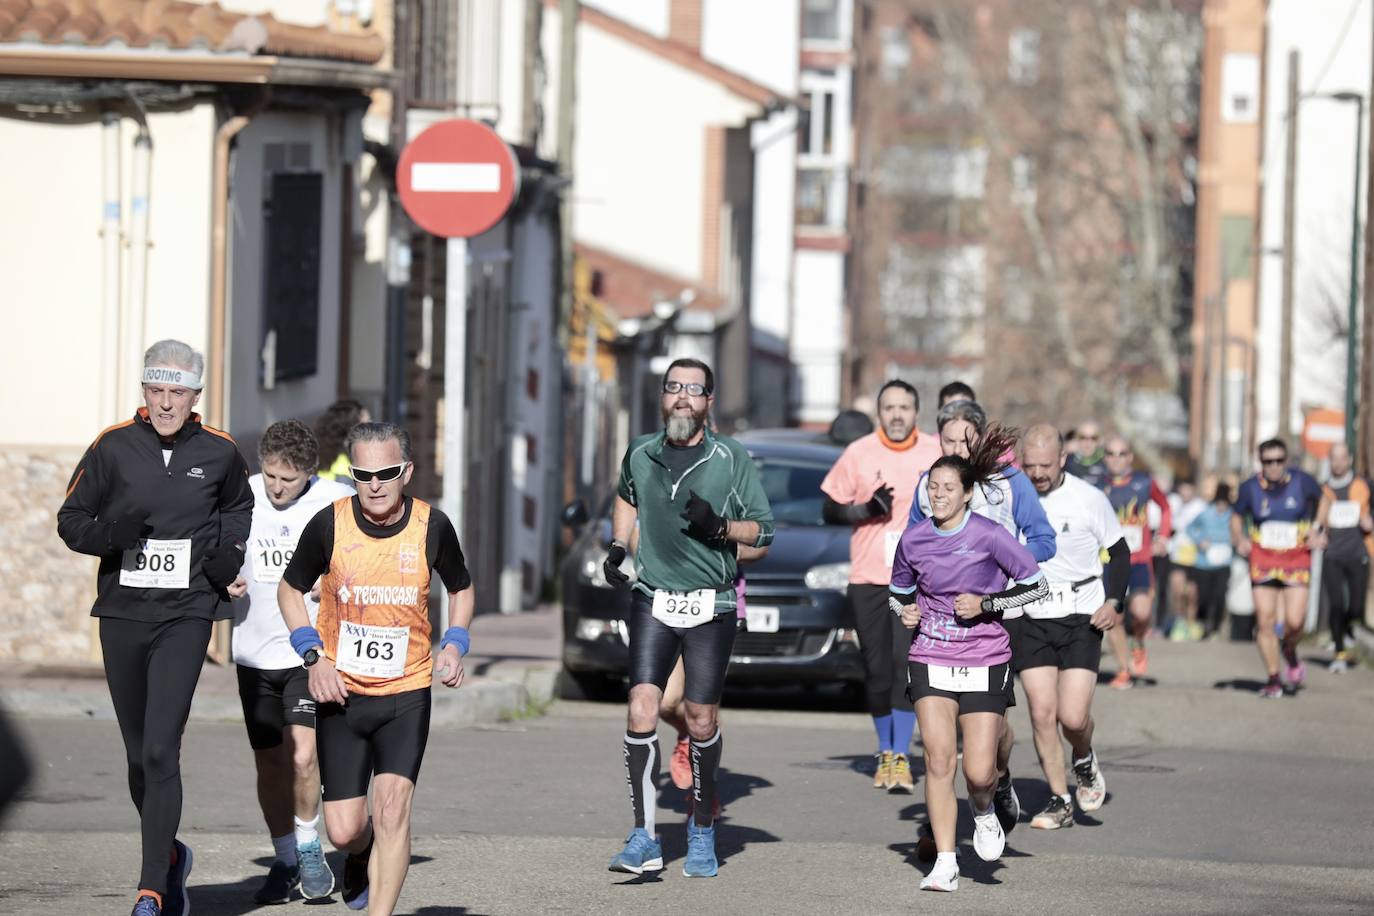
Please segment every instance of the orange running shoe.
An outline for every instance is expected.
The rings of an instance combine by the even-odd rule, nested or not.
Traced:
[[[1110,687],[1117,690],[1123,690],[1130,689],[1133,685],[1132,677],[1129,671],[1125,670],[1119,670],[1116,675],[1109,683]]]
[[[1139,677],[1146,675],[1148,668],[1148,659],[1147,650],[1143,644],[1131,650],[1131,672],[1134,676]]]
[[[692,788],[693,782],[690,762],[689,737],[684,735],[678,740],[670,759],[670,773],[672,781],[677,788],[685,790]]]

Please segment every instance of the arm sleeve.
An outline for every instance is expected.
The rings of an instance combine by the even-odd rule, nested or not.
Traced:
[[[993,614],[1000,617],[1007,611],[1042,600],[1049,595],[1048,585],[1042,573],[1037,571],[1034,581],[1017,582],[1000,592],[987,596],[991,601]]]
[[[1037,563],[1043,563],[1054,557],[1057,551],[1057,544],[1055,532],[1046,515],[1034,487],[1024,473],[1016,472],[1008,478],[1011,487],[1013,517],[1019,530],[1025,537],[1027,548]]]
[[[74,471],[63,503],[58,512],[58,534],[72,551],[100,557],[113,554],[108,542],[110,520],[98,518],[103,496],[102,491],[104,480],[102,457],[97,443],[88,448]]]
[[[726,515],[735,520],[756,522],[760,528],[758,536],[753,546],[760,549],[769,546],[774,538],[775,526],[771,507],[765,494],[756,467],[747,453],[741,448],[734,452],[734,480],[730,499],[726,501],[727,510],[732,504],[740,513],[738,517]]]
[[[1151,480],[1150,497],[1153,502],[1160,507],[1161,516],[1158,534],[1161,539],[1168,540],[1172,535],[1172,510],[1166,495],[1155,483]]]
[[[1119,538],[1108,547],[1109,560],[1103,571],[1103,582],[1106,598],[1117,602],[1118,609],[1122,609],[1129,581],[1130,567],[1130,552],[1124,538]]]
[[[324,507],[311,518],[302,532],[291,560],[283,574],[283,579],[293,588],[303,593],[310,592],[318,578],[328,571],[334,540],[334,508],[332,504]]]
[[[633,452],[633,448],[627,450],[622,462],[617,491],[619,496],[628,503],[637,508],[637,498],[635,492],[633,476],[631,468],[631,456]]]
[[[427,560],[431,568],[438,572],[448,592],[455,593],[468,588],[472,583],[454,526],[444,513],[436,508],[431,508],[426,538]]]
[[[251,531],[254,498],[249,483],[247,466],[240,452],[235,446],[228,475],[221,487],[219,503],[220,521],[220,546],[238,546],[246,544]]]
[[[822,509],[822,517],[828,524],[839,525],[858,525],[870,519],[871,515],[866,504],[852,503],[840,503],[834,500],[830,495],[825,495]]]

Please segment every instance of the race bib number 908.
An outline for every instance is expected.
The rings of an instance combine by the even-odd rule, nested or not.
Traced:
[[[136,547],[125,550],[122,557],[119,581],[122,586],[138,588],[187,588],[189,583],[191,539],[166,540],[141,539]]]

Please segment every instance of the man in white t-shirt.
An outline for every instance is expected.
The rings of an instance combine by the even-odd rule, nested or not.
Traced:
[[[291,643],[277,600],[277,588],[305,524],[324,506],[353,494],[348,486],[316,477],[319,450],[314,435],[302,422],[293,419],[274,423],[264,433],[257,448],[261,471],[248,479],[255,501],[244,566],[230,593],[236,598],[232,646],[245,722],[256,765],[258,798],[274,847],[274,861],[254,900],[259,904],[286,903],[297,887],[307,900],[329,895],[335,882],[324,857],[318,833],[320,785],[315,736],[315,702],[308,689],[308,675]]]
[[[1130,570],[1130,551],[1115,511],[1103,492],[1065,471],[1066,456],[1061,435],[1052,425],[1038,425],[1027,431],[1022,444],[1022,467],[1036,489],[1044,512],[1055,532],[1057,553],[1039,565],[1050,587],[1050,597],[1025,607],[1024,618],[1011,628],[1013,663],[1028,699],[1036,748],[1052,794],[1046,808],[1030,820],[1032,828],[1049,829],[1073,826],[1073,809],[1068,790],[1059,728],[1072,747],[1079,808],[1095,812],[1105,801],[1105,785],[1092,746],[1094,725],[1090,710],[1101,654],[1102,633],[1119,624]],[[1104,571],[1100,552],[1107,549],[1110,559]]]

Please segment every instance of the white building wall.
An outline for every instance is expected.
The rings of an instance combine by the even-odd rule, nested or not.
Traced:
[[[755,123],[751,131],[751,141],[755,151],[751,320],[755,333],[755,344],[785,354],[785,342],[789,334],[793,259],[795,238],[796,148],[797,113],[794,109],[773,114],[767,121]]]
[[[380,404],[385,392],[387,279],[388,237],[390,206],[387,183],[372,156],[364,155],[357,166],[356,177],[359,197],[355,213],[355,230],[361,234],[361,248],[355,257],[352,274],[352,306],[350,316],[349,364],[349,384],[356,397],[367,403]],[[365,138],[385,143],[390,133],[390,124],[387,118],[368,116],[362,121]]]
[[[138,375],[105,370],[106,356],[118,343],[104,340],[101,222],[102,129],[98,121],[66,125],[0,117],[0,141],[5,167],[0,176],[0,194],[8,213],[22,216],[0,220],[0,274],[5,277],[4,309],[6,333],[0,336],[0,361],[12,379],[43,379],[43,398],[32,398],[22,384],[7,385],[0,399],[9,421],[0,432],[0,444],[36,443],[83,447],[104,427],[127,418],[141,402]],[[147,302],[143,347],[160,338],[177,337],[203,350],[207,340],[209,276],[210,186],[214,120],[212,107],[204,104],[183,112],[149,115],[153,146],[150,188]],[[129,188],[136,125],[127,119],[121,124],[122,216],[126,237],[130,213]],[[102,408],[101,393],[113,385],[119,391],[114,417]],[[122,247],[121,301],[125,298],[130,252]],[[53,374],[54,358],[60,357],[61,372]]]
[[[1322,406],[1344,409],[1345,339],[1332,324],[1344,327],[1350,276],[1350,240],[1355,164],[1355,105],[1322,98],[1304,98],[1299,107],[1296,195],[1291,429],[1301,432],[1303,407]],[[1270,4],[1266,68],[1262,219],[1262,252],[1278,251],[1283,243],[1288,57],[1290,50],[1299,50],[1299,92],[1303,96],[1351,90],[1368,95],[1371,60],[1371,0],[1361,0],[1355,6],[1334,0],[1274,0]],[[1261,257],[1257,380],[1257,437],[1262,440],[1278,432],[1282,282],[1282,256],[1267,253]],[[1369,142],[1369,122],[1365,123],[1365,143]]]
[[[583,5],[598,10],[634,26],[658,38],[667,38],[669,31],[669,17],[671,0],[583,0]]]
[[[791,96],[796,94],[799,68],[800,3],[795,0],[703,0],[701,53],[704,58],[776,90],[781,95]]]
[[[845,346],[843,319],[845,255],[840,252],[801,250],[796,253],[795,264],[796,319],[792,339],[792,359],[799,383],[794,394],[793,408],[800,423],[829,423],[838,411],[841,386],[841,355]]]

